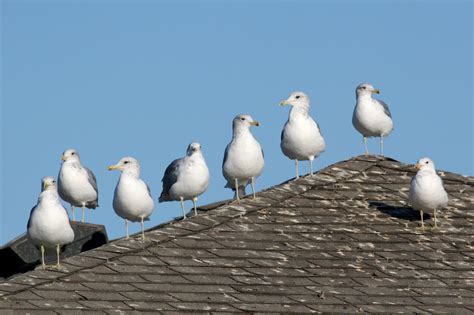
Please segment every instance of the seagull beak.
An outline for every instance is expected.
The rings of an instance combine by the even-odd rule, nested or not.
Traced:
[[[66,161],[66,157],[63,155],[62,154],[61,159],[62,161]]]
[[[118,168],[116,165],[112,165],[108,167],[109,172],[110,171],[115,170]]]
[[[252,121],[251,123],[250,121],[250,125],[253,125],[258,127],[259,125],[260,127],[260,122],[256,121]]]
[[[288,105],[288,104],[287,100],[284,100],[280,102],[280,106],[284,106]]]
[[[48,186],[49,186],[47,182],[45,182],[43,186],[43,190],[46,190]]]
[[[374,89],[372,92],[375,94],[380,94],[380,90],[378,89]]]
[[[422,165],[420,163],[416,163],[415,166],[416,169],[419,170],[421,169]]]

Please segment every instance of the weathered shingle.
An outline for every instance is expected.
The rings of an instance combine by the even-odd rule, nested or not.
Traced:
[[[142,244],[138,236],[127,240],[117,240],[99,248],[65,259],[63,270],[35,270],[0,282],[0,310],[12,309],[19,312],[40,311],[72,314],[76,311],[98,312],[125,311],[283,312],[288,313],[331,312],[428,312],[472,313],[474,308],[474,178],[440,171],[450,198],[448,208],[439,213],[440,229],[418,233],[419,214],[407,205],[409,182],[415,171],[412,165],[403,164],[393,160],[374,157],[357,157],[327,167],[314,175],[287,182],[258,193],[256,200],[245,198],[241,204],[226,202],[202,207],[198,216],[187,220],[161,225],[146,232],[147,242]],[[431,224],[429,212],[424,218]]]

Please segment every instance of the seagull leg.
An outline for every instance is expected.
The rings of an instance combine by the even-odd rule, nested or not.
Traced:
[[[46,266],[44,258],[45,249],[43,245],[41,245],[40,248],[41,252],[41,256],[42,266],[43,270],[46,269]]]
[[[437,221],[437,212],[435,208],[434,210],[434,225],[433,229],[437,229],[438,228]]]
[[[56,268],[59,269],[60,269],[60,244],[58,244],[56,245],[57,261]]]
[[[197,206],[196,204],[198,199],[199,198],[195,197],[191,200],[193,201],[194,210],[194,214],[197,215]]]
[[[365,149],[365,156],[368,156],[369,155],[367,143],[367,137],[365,136],[363,136],[363,138]]]
[[[298,162],[298,161],[299,160],[295,159],[296,173],[296,178],[299,178]]]
[[[126,235],[127,240],[129,238],[128,225],[128,221],[129,220],[125,219],[125,223]]]
[[[238,187],[238,179],[236,178],[234,179],[235,185],[235,190],[236,198],[239,204],[240,204],[239,190]]]
[[[309,160],[310,166],[310,174],[312,177],[313,173],[313,159],[311,159]]]
[[[424,231],[425,227],[424,225],[423,214],[423,210],[420,210],[421,223],[421,227],[419,229],[423,231]]]
[[[256,197],[255,190],[255,179],[253,176],[251,179],[251,184],[253,195],[253,199],[257,198]]]
[[[381,155],[383,158],[384,154],[384,137],[382,134],[380,140],[380,145]]]
[[[75,221],[75,209],[73,205],[71,204],[72,219],[72,221]]]
[[[180,197],[180,201],[183,214],[183,220],[186,219],[186,216],[184,208],[184,198],[182,197]]]
[[[142,236],[142,241],[144,244],[145,240],[144,227],[144,219],[142,216],[141,220],[141,224]]]
[[[82,223],[86,222],[85,221],[85,203],[83,203],[82,206]]]

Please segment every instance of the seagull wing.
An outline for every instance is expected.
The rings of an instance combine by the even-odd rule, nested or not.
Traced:
[[[27,229],[29,229],[31,225],[31,221],[33,213],[35,210],[37,206],[36,204],[35,206],[33,206],[30,212],[29,220],[28,221],[27,225]]]
[[[167,201],[167,196],[168,198],[169,191],[173,184],[177,182],[178,175],[178,171],[180,167],[181,163],[181,159],[175,159],[166,169],[164,175],[162,179],[163,185],[163,189],[160,197],[160,201]]]
[[[380,100],[376,99],[375,101],[376,101],[378,105],[382,106],[383,109],[385,114],[391,118],[391,113],[387,104],[384,102]]]
[[[87,178],[89,183],[93,188],[95,191],[97,195],[97,197],[94,201],[90,202],[86,205],[86,207],[94,209],[99,206],[98,203],[98,190],[96,178],[92,171],[89,168],[85,167],[84,168],[87,173]]]
[[[88,181],[94,189],[97,193],[98,191],[98,190],[96,178],[92,171],[89,168],[85,167],[83,168],[86,170],[88,177]]]

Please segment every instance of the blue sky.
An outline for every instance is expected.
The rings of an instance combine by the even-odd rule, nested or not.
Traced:
[[[221,166],[224,149],[231,138],[231,120],[238,113],[248,113],[263,124],[252,131],[265,150],[266,166],[256,185],[260,190],[294,177],[294,164],[281,153],[279,145],[281,130],[289,110],[277,105],[293,91],[300,90],[310,95],[312,102],[311,114],[319,122],[328,147],[314,165],[317,169],[363,153],[362,139],[352,126],[351,120],[355,99],[355,86],[368,81],[381,90],[380,98],[389,104],[394,120],[395,129],[386,141],[385,154],[398,160],[411,163],[424,156],[431,157],[438,168],[473,176],[472,19],[472,1],[287,1],[83,1],[2,1],[1,6],[1,173],[0,245],[24,232],[30,209],[37,201],[41,177],[58,174],[61,154],[66,148],[75,148],[81,153],[82,163],[96,172],[99,188],[99,208],[86,214],[87,221],[105,225],[111,238],[124,236],[123,222],[112,210],[113,193],[119,174],[105,169],[127,154],[141,161],[143,179],[149,183],[155,202],[161,191],[161,178],[166,167],[173,159],[183,156],[187,145],[193,141],[201,142],[211,173],[211,185],[198,202],[203,204],[232,197],[232,192],[224,188]],[[151,227],[180,214],[179,203],[156,203],[155,212],[146,226]],[[378,139],[370,141],[370,152],[378,152]],[[308,165],[304,163],[299,171],[305,174]],[[136,223],[130,232],[139,231]]]

